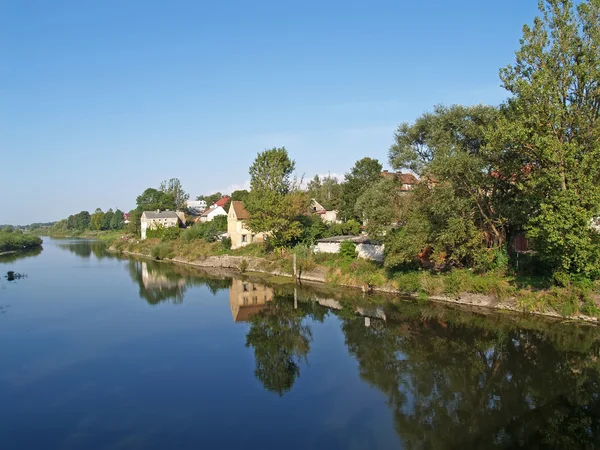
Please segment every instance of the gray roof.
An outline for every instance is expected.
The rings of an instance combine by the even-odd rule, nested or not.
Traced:
[[[159,211],[161,212],[153,211],[144,211],[143,214],[148,219],[179,219],[179,216],[173,211]]]
[[[374,243],[366,236],[361,236],[347,235],[345,236],[337,236],[325,238],[317,240],[318,243],[339,243],[345,241],[350,241],[357,244],[363,244]]]

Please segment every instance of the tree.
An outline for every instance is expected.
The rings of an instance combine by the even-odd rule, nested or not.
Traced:
[[[245,190],[237,190],[231,193],[231,200],[234,201],[240,201],[244,202],[247,198],[249,194],[249,191]]]
[[[308,206],[308,200],[305,193],[299,191],[297,184],[290,179],[295,167],[295,162],[289,158],[287,150],[283,147],[270,149],[258,154],[250,169],[251,181],[251,191],[246,200],[246,209],[249,214],[248,226],[254,232],[264,232],[269,234],[268,240],[276,247],[283,247],[300,237],[302,228],[299,218]]]
[[[103,220],[102,226],[102,230],[107,230],[111,229],[111,224],[110,226],[113,216],[114,218],[114,213],[111,207],[104,215]]]
[[[97,208],[93,214],[91,216],[90,220],[90,224],[89,226],[91,230],[102,230],[103,222],[104,218],[104,214],[101,208]]]
[[[340,215],[346,220],[353,219],[360,220],[361,218],[357,216],[355,209],[357,199],[372,185],[381,179],[382,166],[378,160],[367,157],[357,161],[349,173],[345,174],[345,181],[342,187],[340,210]]]
[[[139,236],[141,231],[141,215],[142,213],[139,208],[134,209],[129,212],[129,223],[127,226],[127,231],[134,235]]]
[[[308,195],[311,199],[315,199],[319,203],[328,210],[335,210],[339,209],[342,195],[342,186],[337,179],[328,175],[321,178],[318,174],[313,179],[308,182],[307,189]]]
[[[189,194],[184,191],[180,181],[178,178],[173,178],[161,182],[159,190],[164,193],[172,197],[176,210],[184,210],[189,199]]]
[[[137,209],[141,212],[145,211],[164,210],[170,209],[175,211],[176,207],[175,198],[169,194],[153,188],[147,188],[141,195],[136,198]]]
[[[357,200],[355,207],[355,213],[366,222],[368,231],[371,236],[383,237],[389,231],[393,224],[396,224],[403,215],[401,209],[407,203],[406,198],[401,194],[399,181],[395,179],[386,178],[382,178],[367,189]]]
[[[517,52],[515,63],[502,69],[499,73],[504,86],[512,95],[507,107],[511,114],[501,120],[492,134],[493,147],[500,157],[511,163],[523,198],[522,205],[526,222],[524,226],[540,257],[552,270],[597,276],[600,260],[599,235],[589,227],[592,217],[597,216],[600,203],[600,54],[600,3],[596,0],[582,2],[575,8],[570,0],[550,0],[540,3],[541,16],[535,18],[533,26],[524,25],[521,47]]]
[[[124,213],[119,209],[117,209],[114,213],[111,219],[110,224],[110,229],[113,230],[120,230],[124,228]]]
[[[433,259],[439,264],[462,265],[477,264],[482,268],[498,254],[493,251],[502,249],[506,240],[507,229],[506,206],[511,204],[512,199],[507,188],[510,184],[498,176],[498,163],[493,155],[486,150],[488,129],[498,120],[499,113],[496,108],[482,105],[470,107],[455,105],[451,107],[436,106],[433,112],[422,115],[412,124],[404,123],[400,125],[389,153],[390,163],[396,170],[409,169],[421,177],[420,186],[409,194],[411,199],[403,203],[403,207],[395,211],[405,229],[389,235],[389,244],[386,248],[389,266],[413,261],[421,252],[427,249],[433,253]],[[385,212],[372,213],[373,219],[377,221],[379,216],[387,218]],[[370,196],[370,203],[374,209],[377,199]]]

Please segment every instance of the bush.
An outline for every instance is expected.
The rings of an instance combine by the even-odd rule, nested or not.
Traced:
[[[17,229],[11,230],[9,231],[5,229],[0,231],[0,252],[22,250],[42,246],[42,240],[37,236],[30,234],[26,234]]]
[[[355,259],[356,257],[356,244],[350,241],[345,241],[341,242],[340,247],[339,254],[343,257],[347,259]]]
[[[169,247],[166,243],[165,244],[164,242],[157,245],[152,248],[151,253],[152,258],[159,260],[168,258],[172,255],[171,254]]]
[[[208,242],[214,242],[218,241],[223,233],[227,231],[227,216],[218,216],[209,222],[198,222],[184,232],[183,237],[187,242],[196,239],[203,239]]]
[[[248,267],[248,261],[246,259],[242,259],[240,266],[241,273],[242,272],[246,272],[246,271]]]
[[[226,250],[230,250],[232,245],[232,241],[230,237],[226,237],[221,240],[221,244],[223,249]]]

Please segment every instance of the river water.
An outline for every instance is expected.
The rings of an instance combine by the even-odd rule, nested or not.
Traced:
[[[434,303],[399,300],[336,289],[298,287],[261,277],[201,271],[187,267],[121,258],[106,253],[100,242],[44,239],[44,251],[0,258],[0,449],[194,449],[233,448],[282,449],[347,449],[600,448],[600,331],[595,327],[485,311],[466,311]]]

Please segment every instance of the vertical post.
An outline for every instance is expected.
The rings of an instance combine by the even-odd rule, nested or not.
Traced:
[[[293,255],[293,272],[294,280],[298,279],[297,278],[297,258],[295,252]]]
[[[297,309],[298,305],[297,300],[297,287],[295,287],[294,290],[294,309]]]

